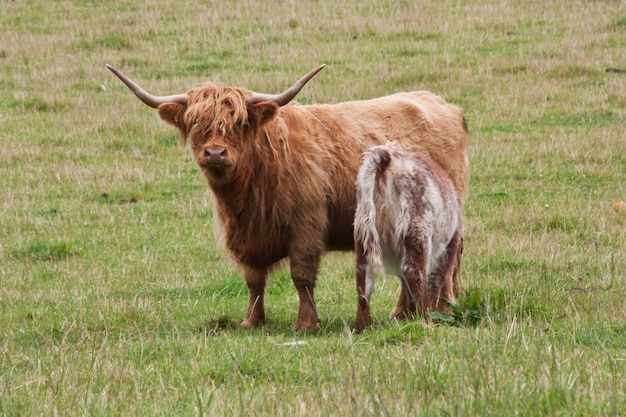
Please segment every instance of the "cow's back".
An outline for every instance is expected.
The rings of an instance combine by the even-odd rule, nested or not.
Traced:
[[[442,98],[427,91],[397,93],[389,96],[367,100],[304,106],[290,106],[283,108],[282,116],[288,127],[290,141],[313,141],[318,148],[317,152],[324,153],[324,175],[328,175],[331,186],[325,197],[328,208],[329,227],[326,245],[328,249],[353,249],[353,217],[356,206],[355,183],[363,152],[371,147],[393,141],[398,148],[413,152],[426,154],[444,169],[453,180],[461,206],[470,175],[467,157],[467,129],[461,110],[457,107],[445,102]]]
[[[352,176],[349,180],[354,183],[360,160],[360,154],[370,147],[394,141],[397,147],[408,151],[426,154],[445,170],[454,182],[461,205],[465,195],[469,179],[469,162],[467,158],[467,144],[468,136],[467,127],[461,109],[454,105],[448,103],[442,98],[428,91],[400,92],[389,96],[367,100],[345,102],[332,105],[314,105],[304,107],[332,127],[330,146],[334,147],[336,156],[351,167]]]

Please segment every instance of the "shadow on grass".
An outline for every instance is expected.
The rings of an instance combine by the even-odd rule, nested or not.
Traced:
[[[202,325],[197,330],[209,336],[215,336],[225,332],[239,332],[246,333],[260,331],[265,335],[273,336],[300,335],[306,335],[306,337],[324,337],[341,333],[352,333],[354,328],[354,317],[351,316],[348,320],[337,317],[323,317],[321,314],[320,331],[302,331],[296,332],[292,330],[292,323],[288,320],[295,315],[281,316],[272,315],[265,324],[256,329],[244,329],[239,327],[239,320],[223,315],[217,318],[211,318],[204,320]],[[466,328],[480,326],[483,322],[489,309],[481,291],[475,289],[466,292],[460,296],[457,304],[453,304],[446,300],[442,300],[449,306],[449,313],[428,312],[429,322],[436,325],[460,327]],[[408,320],[388,319],[375,324],[369,332],[381,333],[385,343],[402,342],[416,342],[424,339],[424,318],[416,318]]]
[[[141,288],[107,293],[106,305],[101,306],[103,317],[98,317],[95,308],[83,317],[89,330],[95,332],[106,331],[109,337],[120,338],[139,333],[162,337],[175,333],[184,333],[209,337],[259,335],[267,337],[285,338],[302,337],[306,339],[324,338],[354,332],[354,314],[346,315],[344,307],[341,312],[327,304],[320,313],[320,331],[294,331],[292,327],[297,317],[297,298],[291,285],[291,280],[280,276],[273,280],[267,291],[269,301],[266,306],[267,322],[255,329],[241,328],[240,323],[244,318],[247,306],[247,288],[244,280],[236,273],[200,286],[179,288]],[[460,294],[457,304],[449,304],[450,314],[429,313],[429,326],[433,324],[437,326],[472,327],[480,326],[491,309],[487,304],[484,293],[476,289]],[[383,319],[376,322],[369,334],[380,333],[384,343],[403,342],[408,341],[415,342],[423,339],[426,325],[423,317],[409,320]],[[496,304],[503,301],[497,296]]]

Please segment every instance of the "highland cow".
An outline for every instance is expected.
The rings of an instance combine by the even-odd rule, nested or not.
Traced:
[[[189,141],[192,152],[214,195],[215,213],[226,248],[243,270],[249,293],[248,309],[241,326],[256,327],[265,321],[264,293],[269,272],[283,259],[289,258],[291,276],[299,297],[299,309],[294,329],[319,329],[314,293],[321,255],[324,250],[350,250],[354,249],[353,224],[356,203],[355,182],[362,152],[372,146],[394,140],[404,149],[427,153],[452,177],[461,203],[468,182],[467,129],[461,110],[433,94],[425,91],[402,93],[371,100],[300,106],[286,106],[300,90],[323,66],[317,67],[284,92],[277,95],[258,94],[246,89],[209,84],[181,94],[158,97],[148,93],[114,68],[108,66],[144,103],[156,109],[163,120],[179,130],[183,145]],[[409,311],[405,296],[401,293],[396,310],[403,314]]]

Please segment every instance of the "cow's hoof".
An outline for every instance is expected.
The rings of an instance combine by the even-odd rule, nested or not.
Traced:
[[[256,320],[254,321],[246,319],[240,324],[240,327],[244,328],[248,328],[253,329],[251,328],[256,328],[263,324],[263,321]]]
[[[294,324],[293,329],[295,331],[319,331],[320,329],[319,324],[316,322],[313,323],[309,322],[296,322],[298,323]]]
[[[411,314],[411,312],[407,310],[397,307],[395,308],[394,308],[390,314],[390,318],[393,319],[406,320],[411,318],[414,314]]]

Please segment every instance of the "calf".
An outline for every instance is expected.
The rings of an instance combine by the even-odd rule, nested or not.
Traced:
[[[438,300],[441,296],[455,303],[453,287],[453,272],[462,236],[461,216],[459,203],[453,182],[445,172],[426,155],[403,151],[389,146],[375,146],[365,153],[365,158],[358,172],[356,185],[357,201],[354,229],[356,256],[356,283],[358,295],[356,330],[360,332],[371,325],[369,303],[377,273],[385,271],[399,276],[406,298],[405,302],[409,309],[408,315],[394,310],[392,316],[404,316],[408,318],[418,313],[424,317],[426,310],[442,310],[447,307]]]

